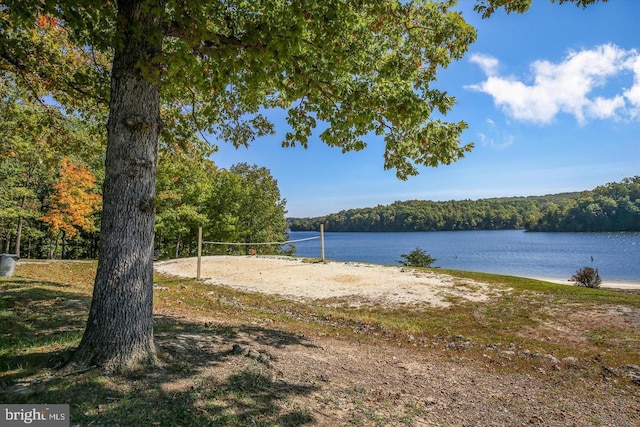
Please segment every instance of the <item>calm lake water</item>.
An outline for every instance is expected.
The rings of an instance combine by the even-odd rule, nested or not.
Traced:
[[[325,233],[325,258],[335,260],[399,265],[398,260],[418,246],[437,260],[433,265],[442,268],[562,280],[570,278],[579,268],[587,266],[598,268],[603,281],[640,283],[640,233],[635,232],[615,233],[549,233],[527,232],[520,230],[496,231],[417,232],[399,233]],[[295,243],[297,256],[308,257],[320,257],[320,239]],[[294,240],[317,236],[319,232],[290,232],[290,239]]]

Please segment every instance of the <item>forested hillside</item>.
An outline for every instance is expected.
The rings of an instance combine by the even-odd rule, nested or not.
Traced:
[[[326,231],[357,231],[382,232],[478,230],[520,229],[525,227],[526,223],[534,222],[549,206],[563,206],[579,195],[577,192],[543,196],[498,198],[476,200],[446,201],[423,201],[419,200],[399,201],[389,205],[381,205],[371,208],[353,209],[315,218],[289,218],[289,226],[292,231],[318,230],[319,224],[324,223]]]
[[[632,178],[626,178],[618,183],[611,183],[597,187],[593,190],[584,192],[564,206],[548,206],[537,221],[528,224],[528,229],[534,231],[640,231],[640,175]]]
[[[590,191],[540,196],[497,198],[440,202],[413,200],[366,208],[345,210],[325,216],[312,218],[288,218],[291,231],[310,231],[319,229],[319,224],[325,224],[325,231],[356,232],[389,232],[523,229],[531,231],[640,231],[640,177],[625,178],[621,183],[610,183]]]

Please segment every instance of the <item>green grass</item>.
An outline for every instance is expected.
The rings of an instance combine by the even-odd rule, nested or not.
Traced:
[[[443,270],[436,271],[489,283],[500,296],[481,303],[456,300],[448,307],[413,306],[389,307],[374,304],[351,308],[335,299],[304,304],[271,296],[236,291],[181,278],[156,276],[156,284],[164,289],[155,291],[155,333],[164,343],[183,334],[205,334],[213,340],[235,341],[240,333],[248,331],[271,345],[281,347],[300,342],[300,336],[327,336],[379,345],[420,349],[426,353],[455,357],[461,353],[468,362],[514,372],[533,372],[537,360],[522,357],[500,360],[489,349],[499,347],[599,361],[583,373],[597,381],[600,364],[615,366],[640,363],[640,296],[627,293],[567,286],[516,277]],[[291,403],[317,391],[317,386],[275,380],[263,366],[257,363],[240,364],[225,351],[209,353],[192,348],[183,354],[172,348],[163,348],[160,356],[166,361],[161,372],[143,372],[126,376],[110,375],[94,370],[77,375],[62,376],[57,369],[66,362],[81,338],[90,302],[95,263],[20,264],[13,278],[0,278],[0,398],[3,403],[66,403],[73,395],[72,425],[155,425],[296,426],[312,423],[313,417],[304,407]],[[413,419],[422,415],[420,406],[407,405],[401,418],[392,421],[369,407],[351,416],[354,423],[411,425]],[[227,376],[213,375],[206,367],[230,366]],[[355,401],[368,395],[356,386],[349,392]],[[566,341],[554,331],[570,331],[576,340]],[[447,345],[453,342],[468,343],[460,350],[451,350]]]

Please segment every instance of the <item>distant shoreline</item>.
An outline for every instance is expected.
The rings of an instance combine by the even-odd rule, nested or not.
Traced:
[[[391,233],[327,233],[325,243],[327,258],[343,261],[356,261],[395,265],[400,256],[417,247],[422,248],[437,260],[434,265],[446,269],[528,277],[568,284],[568,280],[578,267],[587,266],[598,267],[606,287],[640,287],[640,271],[637,266],[637,249],[640,244],[640,233],[530,233],[514,230],[499,231],[478,231]],[[296,246],[296,256],[318,257],[320,249],[317,242],[304,242]],[[291,232],[292,238],[308,237],[311,233]]]

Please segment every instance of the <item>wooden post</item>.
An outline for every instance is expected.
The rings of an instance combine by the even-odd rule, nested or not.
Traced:
[[[321,257],[323,262],[325,262],[325,254],[324,235],[324,224],[320,224],[320,231],[321,251]]]
[[[198,238],[197,259],[197,280],[201,280],[201,265],[202,243],[202,227],[199,227],[198,232]]]

